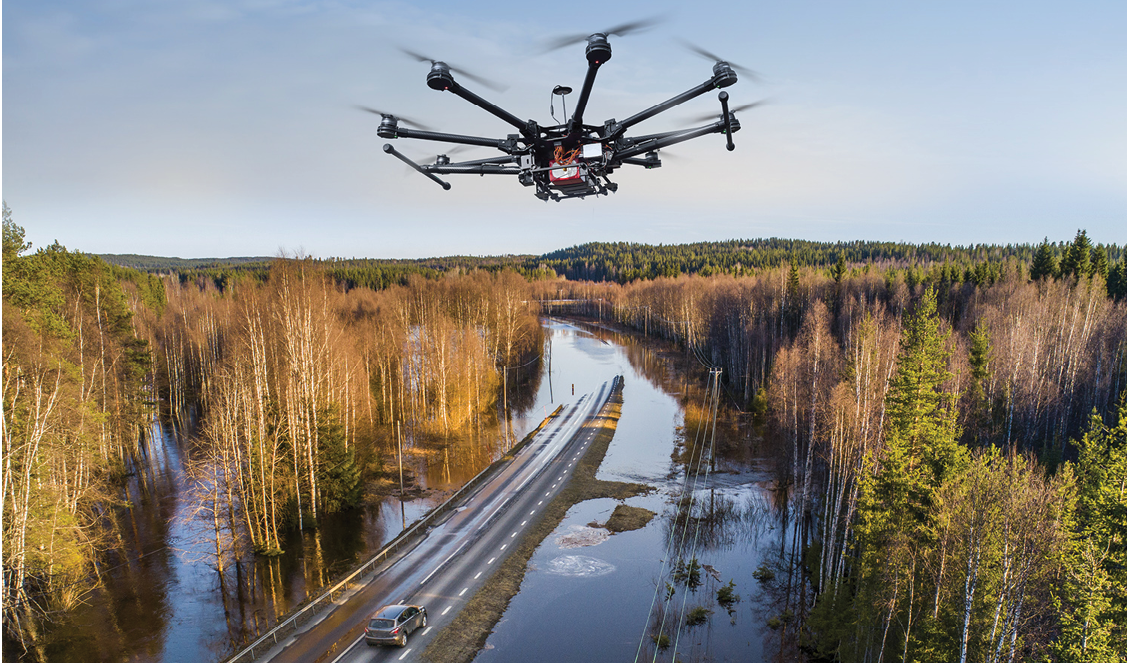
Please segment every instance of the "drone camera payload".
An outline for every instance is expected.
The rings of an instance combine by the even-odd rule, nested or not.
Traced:
[[[556,48],[586,40],[587,73],[573,113],[566,122],[551,126],[541,126],[532,120],[522,120],[463,87],[453,78],[455,73],[497,90],[496,85],[439,61],[405,50],[408,55],[432,64],[425,83],[434,90],[451,92],[515,127],[518,132],[501,139],[435,132],[403,117],[361,106],[367,111],[382,115],[377,135],[386,139],[410,138],[498,149],[502,156],[453,163],[447,154],[438,155],[433,164],[420,165],[387,144],[382,149],[448,190],[451,185],[436,176],[445,174],[514,175],[522,185],[535,188],[535,195],[544,201],[605,195],[618,189],[608,176],[623,165],[640,166],[649,169],[660,167],[659,149],[716,132],[725,135],[728,151],[735,150],[732,135],[741,128],[735,113],[763,102],[729,108],[726,90],[717,95],[721,106],[719,117],[705,126],[641,136],[628,136],[628,129],[643,121],[712,90],[728,87],[738,82],[737,69],[753,77],[752,73],[694,46],[688,47],[714,62],[711,78],[687,91],[619,122],[612,118],[601,125],[583,124],[583,116],[599,67],[611,58],[609,35],[621,36],[651,23],[635,22],[586,36],[575,36],[557,40]],[[573,91],[569,87],[556,85],[553,94],[563,97]],[[411,124],[421,128],[404,127],[400,123]]]

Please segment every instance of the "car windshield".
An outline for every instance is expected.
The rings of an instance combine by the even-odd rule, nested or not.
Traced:
[[[369,624],[369,628],[376,629],[384,629],[384,630],[393,628],[395,624],[393,620],[383,619],[372,619]]]

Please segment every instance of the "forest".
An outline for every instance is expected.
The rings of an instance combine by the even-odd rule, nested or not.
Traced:
[[[1127,355],[1127,307],[1112,297],[1084,232],[1062,250],[1062,260],[978,262],[968,280],[948,263],[905,269],[838,264],[829,269],[801,269],[798,263],[754,277],[679,277],[619,283],[536,284],[543,298],[566,310],[679,342],[702,364],[723,369],[732,402],[753,409],[790,452],[780,460],[780,480],[788,489],[793,533],[789,555],[768,572],[789,578],[781,612],[775,619],[810,660],[843,661],[1122,661],[1127,655]]]
[[[540,313],[580,315],[677,344],[703,364],[722,369],[725,396],[788,450],[777,462],[795,536],[783,566],[792,570],[779,623],[810,660],[863,661],[1123,661],[1127,655],[1127,322],[1121,248],[1093,244],[1081,230],[1070,243],[967,248],[862,243],[833,245],[767,240],[754,244],[759,260],[727,264],[718,258],[753,242],[665,247],[603,244],[528,260],[520,270],[499,264],[369,278],[377,264],[343,266],[332,261],[278,258],[242,277],[223,265],[210,272],[144,273],[54,245],[33,252],[5,207],[3,259],[3,501],[4,625],[6,637],[33,653],[51,616],[82,597],[121,544],[122,483],[143,450],[152,417],[165,417],[195,431],[188,454],[197,507],[209,524],[217,572],[239,557],[278,555],[288,530],[316,527],[323,515],[351,508],[375,487],[398,436],[474,435],[485,421],[504,419],[512,368],[536,362],[541,354]],[[638,255],[670,257],[667,277]]]

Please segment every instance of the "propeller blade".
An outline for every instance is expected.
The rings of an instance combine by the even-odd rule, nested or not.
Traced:
[[[428,131],[433,131],[432,128],[415,120],[396,113],[391,113],[361,105],[357,105],[356,108],[367,112],[382,116],[391,116],[400,122],[411,125],[421,130]]]
[[[503,92],[508,89],[508,86],[474,74],[462,68],[453,65],[446,61],[440,60],[444,62],[451,72],[467,78],[479,84],[498,92]],[[412,58],[420,62],[428,62],[434,64],[440,61],[403,47],[396,47],[402,52]]]
[[[473,74],[465,70],[448,64],[451,72],[461,75],[497,92],[503,92],[507,90],[509,86]]]
[[[547,40],[542,46],[541,53],[551,52],[568,46],[586,41],[591,34],[603,34],[607,36],[625,36],[632,33],[639,32],[664,22],[664,17],[656,16],[650,18],[633,21],[612,27],[600,32],[590,33],[572,34]]]
[[[618,25],[602,32],[606,35],[625,36],[631,33],[645,30],[663,22],[664,18],[657,16],[630,22]]]
[[[445,154],[449,156],[450,155],[461,153],[472,150],[480,148],[482,146],[459,144],[446,151]]]
[[[758,81],[762,81],[762,76],[756,72],[712,53],[686,40],[681,39],[680,42],[683,47],[707,60],[714,62],[725,62],[735,70],[753,80]]]
[[[397,47],[400,51],[418,61],[423,62],[430,62],[433,64],[435,60],[400,46],[401,47]]]
[[[571,35],[558,37],[545,42],[541,50],[542,53],[545,53],[561,49],[565,47],[585,41],[589,35],[587,34],[573,34]]]
[[[692,117],[682,120],[688,123],[696,123],[714,119],[723,119],[722,113],[714,112]],[[768,99],[759,101],[734,107],[729,107],[729,113],[736,113],[769,103]]]

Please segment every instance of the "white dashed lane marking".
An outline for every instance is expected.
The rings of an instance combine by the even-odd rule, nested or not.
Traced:
[[[399,658],[398,660],[402,660],[406,658],[408,654],[413,650],[411,649],[407,649]]]
[[[459,597],[463,595],[468,591],[468,587],[466,587],[461,590],[458,595]]]
[[[497,558],[493,557],[495,558],[492,558],[486,563],[491,565],[495,560]]]
[[[445,615],[451,610],[452,606],[448,606],[442,611],[441,615]]]
[[[482,572],[478,572],[474,577],[474,580],[477,580],[482,574]]]

